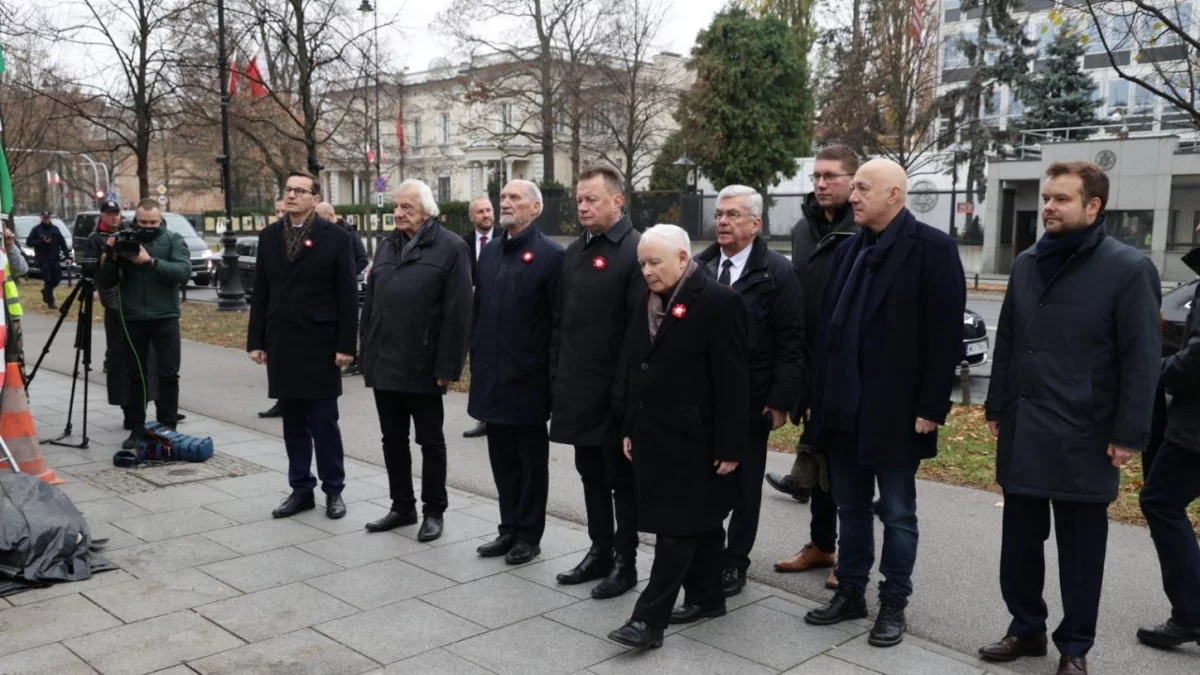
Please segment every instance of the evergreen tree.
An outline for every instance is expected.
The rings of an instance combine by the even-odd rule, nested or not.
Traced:
[[[1021,126],[1024,129],[1067,129],[1053,132],[1056,137],[1078,140],[1086,138],[1094,130],[1089,128],[1100,123],[1095,114],[1097,86],[1092,78],[1082,70],[1080,60],[1086,51],[1083,43],[1069,25],[1063,25],[1046,49],[1044,67],[1037,69],[1019,84],[1018,93],[1025,107],[1025,116]]]

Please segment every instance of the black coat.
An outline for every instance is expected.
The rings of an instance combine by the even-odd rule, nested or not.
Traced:
[[[721,525],[732,503],[738,473],[718,477],[713,461],[740,461],[745,451],[749,418],[749,377],[745,359],[747,327],[745,305],[738,294],[697,270],[683,285],[664,318],[655,339],[651,342],[645,298],[637,307],[628,333],[624,374],[616,388],[615,405],[624,412],[624,432],[631,440],[640,530],[670,537],[702,533]],[[672,312],[680,306],[681,319]]]
[[[815,195],[811,193],[805,197],[802,207],[803,215],[792,230],[792,264],[804,295],[805,327],[805,341],[811,354],[815,347],[816,327],[820,320],[825,290],[830,276],[833,256],[838,244],[854,235],[857,231],[852,209],[848,203],[835,214],[835,222],[828,221],[821,206],[816,202]]]
[[[903,228],[878,270],[866,296],[860,354],[861,395],[858,414],[857,459],[861,465],[907,464],[937,455],[937,433],[917,434],[915,428],[917,417],[943,424],[951,407],[950,397],[957,365],[963,360],[962,323],[965,307],[965,277],[955,242],[948,235],[919,221],[905,208],[889,226]],[[822,445],[823,407],[830,320],[841,290],[831,278],[824,300],[813,369],[812,435]],[[855,236],[839,245],[831,265],[836,271],[855,241],[867,235],[862,228]]]
[[[1181,347],[1175,354],[1162,359],[1160,386],[1173,395],[1167,408],[1166,427],[1163,437],[1179,447],[1200,454],[1200,314],[1195,309],[1200,302],[1200,284],[1198,284],[1188,313],[1186,339]],[[1200,274],[1200,248],[1196,248],[1183,257],[1183,262]]]
[[[764,239],[756,238],[753,243],[744,270],[731,288],[742,296],[747,308],[748,329],[747,342],[747,362],[750,380],[750,411],[756,421],[761,416],[764,405],[787,413],[798,407],[806,407],[807,395],[803,294],[791,263],[781,254],[771,250]],[[714,244],[695,258],[703,271],[715,279],[719,276],[718,268],[721,258],[720,245]]]
[[[339,219],[337,224],[343,228],[350,236],[353,249],[353,255],[356,275],[362,272],[368,266],[368,255],[364,244],[356,226],[350,225]]]
[[[553,413],[549,437],[555,442],[585,446],[620,445],[622,438],[620,424],[611,407],[613,385],[627,328],[638,304],[642,302],[646,287],[637,259],[637,248],[640,236],[626,216],[588,244],[586,233],[570,244],[565,253],[555,309],[555,341],[552,347],[553,381]]]
[[[472,283],[474,284],[477,276],[477,263],[481,251],[477,250],[476,235],[475,229],[471,228],[467,233],[462,236],[463,241],[466,243],[470,252],[470,267]],[[492,236],[500,230],[494,227],[488,235],[488,241],[489,245],[493,241]]]
[[[345,230],[320,218],[315,218],[308,239],[313,245],[302,247],[295,261],[289,260],[285,248],[283,228],[289,225],[280,220],[265,228],[259,238],[249,321],[247,351],[263,350],[267,353],[268,397],[278,399],[329,399],[342,394],[341,373],[335,362],[336,353],[355,355],[358,311],[357,286],[350,236]]]
[[[1037,498],[1084,502],[1111,502],[1118,496],[1119,472],[1106,454],[1110,443],[1141,452],[1149,441],[1152,410],[1162,357],[1159,318],[1161,286],[1155,267],[1142,253],[1105,235],[1104,229],[1098,227],[1047,286],[1037,268],[1036,246],[1028,249],[1015,259],[999,320],[987,406],[987,419],[999,422],[997,481],[1007,492]]]
[[[437,385],[439,379],[456,381],[460,378],[469,341],[472,312],[472,291],[469,273],[469,253],[458,236],[446,230],[431,218],[416,234],[416,241],[407,255],[402,254],[403,244],[400,230],[395,230],[380,243],[368,281],[360,321],[362,336],[362,367],[366,386],[386,391],[422,394],[442,394],[446,389]]]
[[[34,257],[41,264],[50,261],[57,263],[61,257],[67,257],[71,256],[71,250],[61,232],[55,225],[39,223],[31,230],[26,242],[26,246],[34,250]]]
[[[468,412],[471,417],[482,422],[506,425],[544,425],[550,414],[550,353],[553,303],[556,295],[564,251],[563,247],[541,233],[536,226],[530,226],[514,238],[505,232],[500,241],[488,243],[479,259],[474,308],[474,327],[471,345],[471,383]]]

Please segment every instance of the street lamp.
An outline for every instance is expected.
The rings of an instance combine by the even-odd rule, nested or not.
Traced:
[[[231,225],[232,217],[232,205],[230,163],[230,149],[228,71],[228,62],[225,27],[225,0],[217,0],[218,30],[218,76],[220,84],[220,101],[222,153],[217,159],[221,169],[221,182],[224,198],[225,230],[220,241],[223,247],[221,266],[218,270],[218,311],[246,311],[248,307],[238,271],[236,241]]]
[[[373,6],[369,0],[363,0],[358,10],[365,18],[368,13],[372,14],[374,23],[372,38],[374,53],[375,86],[374,91],[375,106],[374,137],[375,150],[374,155],[375,172],[376,176],[375,180],[377,215],[376,227],[381,230],[382,226],[383,185],[381,167],[381,153],[382,155],[380,132],[381,119],[380,98],[380,65],[378,31],[378,19],[377,6]]]
[[[686,174],[691,171],[693,176],[691,190],[693,194],[697,191],[698,173],[698,168],[695,162],[694,162],[684,154],[672,164],[676,166],[680,166],[685,168],[685,183],[686,181]]]

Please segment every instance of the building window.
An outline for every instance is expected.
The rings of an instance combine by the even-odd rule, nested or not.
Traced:
[[[1031,38],[1032,40],[1036,41],[1037,58],[1043,59],[1050,44],[1054,39],[1058,28],[1052,23],[1048,21],[1044,21],[1037,25]]]
[[[943,69],[948,70],[964,68],[968,66],[967,59],[960,46],[960,37],[956,35],[950,35],[943,47]]]
[[[960,10],[961,6],[961,0],[944,0],[943,6],[943,11],[955,11]]]
[[[441,140],[441,144],[445,145],[450,143],[450,116],[448,112],[440,113],[439,121]]]
[[[1015,92],[1010,91],[1008,109],[1008,116],[1013,119],[1018,119],[1023,117],[1024,108],[1022,103]]]
[[[447,176],[438,177],[437,187],[438,191],[437,194],[439,202],[447,202],[451,200],[451,178]]]
[[[999,116],[1001,111],[1001,92],[998,90],[993,90],[992,92],[983,94],[983,118],[994,118]]]
[[[499,131],[502,133],[510,131],[513,129],[513,119],[512,115],[513,111],[511,103],[502,103],[500,106],[500,127]]]
[[[1119,112],[1123,114],[1128,110],[1129,100],[1129,82],[1124,80],[1110,80],[1107,85],[1108,91],[1106,105],[1107,114],[1111,116],[1115,113]]]
[[[413,147],[419,147],[422,145],[421,130],[421,121],[420,117],[414,117],[409,124],[410,124],[410,132],[408,137],[405,141]]]
[[[1153,219],[1153,210],[1132,210],[1128,211],[1105,211],[1105,225],[1107,234],[1121,242],[1140,250],[1150,250],[1152,245]]]
[[[1152,114],[1155,107],[1156,97],[1154,93],[1139,85],[1133,88],[1130,106],[1130,114]]]

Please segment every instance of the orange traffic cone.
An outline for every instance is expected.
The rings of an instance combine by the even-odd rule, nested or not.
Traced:
[[[51,468],[47,467],[42,455],[34,421],[30,409],[19,365],[15,363],[7,363],[6,367],[2,393],[0,400],[0,435],[14,456],[21,472],[29,474],[51,484],[59,484],[63,483]],[[3,464],[4,470],[8,470],[7,464]]]

